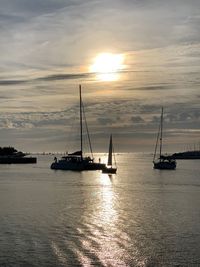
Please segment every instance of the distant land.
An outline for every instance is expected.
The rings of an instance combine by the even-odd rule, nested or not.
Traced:
[[[178,152],[168,155],[164,155],[164,157],[169,157],[175,159],[200,159],[200,150],[193,150],[195,151],[190,151]],[[68,153],[64,152],[30,152],[25,154],[34,155],[65,155]],[[107,152],[102,152],[99,154],[104,154]],[[119,153],[116,154],[123,154],[123,152]],[[138,152],[144,154],[146,154],[143,152]],[[131,152],[124,152],[127,153],[133,153]],[[145,152],[148,154],[149,154],[149,152]]]
[[[175,159],[200,159],[200,150],[197,150],[193,151],[188,151],[176,153],[172,154],[171,157]]]
[[[0,164],[20,164],[37,163],[37,158],[35,157],[27,157],[27,154],[23,152],[19,151],[13,147],[9,146],[7,147],[0,147]]]

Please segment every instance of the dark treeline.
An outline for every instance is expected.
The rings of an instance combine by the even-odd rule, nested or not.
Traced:
[[[23,153],[22,152],[18,152],[14,147],[8,146],[10,147],[0,147],[0,155],[11,155],[19,153]]]

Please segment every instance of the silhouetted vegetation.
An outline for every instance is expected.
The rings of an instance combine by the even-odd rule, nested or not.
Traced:
[[[175,153],[170,157],[177,159],[200,159],[200,150],[198,151],[189,151],[177,153]]]
[[[8,155],[16,155],[20,156],[18,155],[23,156],[24,154],[25,153],[16,150],[14,147],[10,147],[11,146],[7,147],[0,147],[0,154],[1,156]]]

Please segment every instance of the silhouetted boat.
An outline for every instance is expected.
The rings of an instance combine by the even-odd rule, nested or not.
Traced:
[[[109,145],[108,160],[107,165],[105,167],[102,171],[104,173],[109,173],[113,174],[116,173],[117,169],[116,164],[116,159],[115,162],[115,167],[113,167],[113,160],[112,158],[114,154],[113,147],[112,139],[112,135],[110,135],[110,141]],[[115,160],[115,157],[114,158]]]
[[[30,164],[37,163],[37,158],[35,157],[27,157],[26,154],[20,151],[18,151],[13,147],[0,147],[0,164]]]
[[[87,156],[83,156],[83,116],[84,108],[82,100],[81,89],[81,85],[79,86],[80,102],[80,150],[73,153],[68,154],[65,156],[63,156],[59,161],[55,156],[54,161],[51,165],[51,169],[62,170],[82,171],[87,170],[101,170],[105,168],[105,164],[99,162],[99,163],[94,162],[91,143],[89,133],[85,116],[85,112],[84,114],[85,122],[90,149],[92,156],[93,157]]]
[[[171,156],[168,156],[162,155],[162,144],[163,126],[163,108],[162,106],[161,117],[161,118],[158,132],[155,149],[153,161],[154,167],[154,169],[158,169],[163,170],[161,169],[168,170],[172,170],[176,169],[176,163],[175,159],[172,159]],[[160,141],[160,146],[159,155],[158,159],[156,159],[157,151],[158,141]]]

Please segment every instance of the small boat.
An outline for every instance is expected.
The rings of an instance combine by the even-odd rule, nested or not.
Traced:
[[[106,167],[102,169],[102,173],[115,174],[117,170],[115,156],[114,157],[115,163],[115,167],[113,167],[113,163],[112,165],[113,160],[112,158],[114,154],[114,152],[112,140],[112,135],[110,135],[109,151],[108,156],[108,161],[106,166],[104,166]]]
[[[163,131],[163,106],[161,112],[161,116],[160,123],[158,133],[156,143],[154,154],[153,163],[154,165],[154,169],[167,170],[172,170],[176,169],[176,160],[169,156],[162,155],[162,149]],[[159,141],[160,143],[159,155],[158,159],[156,159],[158,143]]]
[[[51,165],[51,169],[60,170],[82,171],[89,170],[101,170],[105,168],[105,164],[98,162],[94,162],[91,143],[88,128],[84,111],[84,108],[82,100],[81,89],[81,85],[79,85],[80,103],[80,150],[73,153],[68,154],[60,159],[58,161],[56,157],[55,156],[54,161]],[[89,141],[90,150],[92,157],[88,156],[84,156],[83,149],[83,117],[85,120],[85,124],[87,132],[88,141]]]

